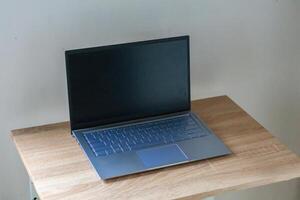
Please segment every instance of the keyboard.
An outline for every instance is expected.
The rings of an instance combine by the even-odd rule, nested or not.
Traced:
[[[111,128],[87,131],[83,133],[85,139],[96,156],[106,156],[112,154],[138,150],[159,145],[175,143],[180,141],[206,136],[208,131],[198,123],[189,115],[181,116],[154,121],[139,123],[130,125],[122,126]]]

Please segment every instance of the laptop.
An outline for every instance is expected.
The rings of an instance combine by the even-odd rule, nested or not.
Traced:
[[[227,155],[231,153],[221,140],[216,136],[198,116],[191,112],[190,81],[189,36],[175,37],[137,42],[65,51],[67,78],[71,132],[101,179],[105,180],[112,178],[189,162]]]

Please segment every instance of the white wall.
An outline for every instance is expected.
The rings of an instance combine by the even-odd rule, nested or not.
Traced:
[[[230,96],[292,149],[300,154],[300,38],[300,2],[296,0],[198,0],[133,0],[129,1],[119,0],[63,0],[41,1],[35,0],[21,1],[13,0],[7,1],[1,0],[0,9],[0,116],[0,200],[19,200],[28,199],[28,178],[9,136],[9,131],[13,129],[60,121],[68,119],[64,57],[64,50],[68,49],[188,34],[191,36],[191,52],[192,94],[195,98],[226,94]],[[298,180],[240,192],[232,192],[216,197],[220,199],[271,199],[300,200],[300,184]]]

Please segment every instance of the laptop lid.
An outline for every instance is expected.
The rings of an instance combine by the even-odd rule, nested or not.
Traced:
[[[65,51],[70,118],[71,130],[87,128],[128,121],[187,111],[190,111],[190,84],[189,61],[189,36],[176,37],[146,41],[106,46],[73,50]]]

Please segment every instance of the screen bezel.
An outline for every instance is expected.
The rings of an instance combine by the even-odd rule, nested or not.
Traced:
[[[76,123],[72,122],[72,108],[71,86],[70,75],[69,77],[70,72],[70,68],[68,60],[69,56],[73,54],[83,53],[87,53],[95,51],[126,47],[131,46],[135,46],[148,44],[161,43],[180,40],[185,40],[187,43],[187,60],[188,58],[187,67],[187,76],[188,84],[187,82],[188,92],[187,90],[188,96],[188,104],[186,105],[187,109],[181,111],[151,116],[146,117],[142,117],[130,120],[128,121],[139,121],[168,116],[176,115],[182,113],[189,112],[191,108],[191,102],[190,79],[190,50],[189,35],[184,35],[186,36],[182,36],[167,38],[157,39],[142,41],[126,43],[109,45],[94,47],[78,49],[70,50],[65,51],[65,59],[66,67],[67,83],[68,97],[69,109],[71,132],[74,130],[90,128],[102,126],[106,126],[111,125],[109,124],[100,124],[102,120],[99,120],[91,122],[86,122]],[[118,122],[110,123],[112,124],[122,124],[127,122],[125,121]]]

